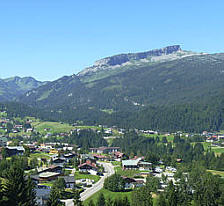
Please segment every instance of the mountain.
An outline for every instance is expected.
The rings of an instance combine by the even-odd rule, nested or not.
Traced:
[[[38,81],[31,77],[26,77],[22,78],[18,77],[11,77],[13,78],[1,79],[0,80],[0,101],[11,101],[30,90],[31,90],[40,86],[44,85],[47,82],[42,82]]]
[[[29,105],[47,109],[56,114],[63,116],[71,121],[82,120],[93,123],[100,122],[113,124],[122,123],[122,125],[128,124],[123,121],[129,119],[135,126],[135,119],[140,123],[144,116],[145,126],[150,125],[155,128],[159,125],[159,121],[163,118],[164,111],[171,111],[174,115],[173,120],[178,125],[177,121],[184,121],[177,115],[188,111],[189,118],[193,117],[192,111],[197,112],[195,108],[200,108],[200,111],[209,111],[205,108],[212,108],[206,104],[211,102],[215,103],[214,99],[219,99],[223,96],[224,82],[224,54],[212,54],[198,53],[182,50],[179,46],[175,45],[151,51],[131,54],[123,54],[105,58],[96,62],[93,66],[85,69],[76,75],[66,76],[32,90],[19,97],[18,101]],[[200,128],[203,128],[208,122],[209,116],[204,115]],[[219,121],[214,115],[214,121],[221,125],[223,121]],[[192,119],[189,119],[191,128],[195,126]],[[162,128],[170,128],[167,125]],[[156,113],[161,115],[156,117]],[[152,124],[153,120],[157,122]],[[215,113],[211,110],[212,115]],[[221,112],[221,104],[219,104]],[[177,126],[175,129],[181,128]],[[196,121],[198,117],[195,116]],[[166,112],[167,115],[171,114]]]
[[[19,99],[24,103],[46,107],[67,105],[71,107],[76,107],[85,105],[89,107],[93,107],[101,110],[110,109],[117,111],[126,107],[143,107],[150,104],[158,105],[165,104],[182,103],[214,96],[220,93],[223,87],[223,76],[224,54],[200,54],[192,52],[182,51],[179,46],[170,46],[165,48],[136,54],[126,54],[118,55],[102,59],[94,66],[90,67],[75,75],[64,77],[27,92],[26,95]]]

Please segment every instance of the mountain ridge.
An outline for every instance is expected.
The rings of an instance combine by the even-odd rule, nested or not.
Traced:
[[[92,66],[85,68],[76,75],[79,76],[90,76],[98,73],[102,71],[105,71],[112,70],[134,66],[144,65],[146,63],[154,63],[174,60],[189,56],[205,54],[206,53],[199,53],[188,51],[182,50],[180,46],[181,45],[172,45],[174,46],[169,46],[159,49],[155,49],[144,52],[130,53],[125,53],[106,57],[96,61]]]
[[[14,100],[21,95],[22,95],[28,91],[43,85],[47,83],[48,82],[44,82],[38,81],[32,77],[21,77],[15,76],[8,78],[0,79],[0,101],[10,101]]]

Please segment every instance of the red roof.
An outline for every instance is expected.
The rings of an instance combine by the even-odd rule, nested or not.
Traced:
[[[78,166],[79,168],[83,166],[87,165],[91,167],[97,168],[95,164],[93,162],[92,164],[88,163],[84,163]]]

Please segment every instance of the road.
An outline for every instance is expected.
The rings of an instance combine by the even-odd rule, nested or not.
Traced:
[[[100,180],[96,183],[92,185],[93,186],[87,189],[82,193],[81,193],[80,197],[81,195],[81,201],[84,201],[97,192],[103,188],[103,186],[105,179],[115,173],[114,168],[111,163],[104,163],[102,162],[100,163],[105,169],[104,177],[103,175]],[[66,199],[68,200],[63,200],[64,203],[65,201],[65,205],[68,206],[74,206],[73,199]]]

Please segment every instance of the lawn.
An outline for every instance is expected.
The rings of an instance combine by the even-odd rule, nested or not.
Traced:
[[[35,122],[32,124],[37,131],[43,134],[45,134],[49,132],[52,133],[61,133],[68,132],[73,129],[75,128],[75,127],[68,125],[70,124],[55,122],[38,122],[40,123]],[[46,128],[50,130],[49,131],[45,131],[44,129]]]
[[[119,175],[129,177],[131,178],[135,176],[135,175],[140,173],[144,171],[136,170],[121,170],[123,169],[119,166],[115,166],[115,168],[114,168],[117,174],[121,174]]]
[[[209,150],[208,149],[211,145],[211,143],[209,142],[202,142],[203,146],[205,151]],[[194,142],[194,144],[195,144],[195,143]]]
[[[214,151],[216,155],[221,155],[219,154],[224,153],[224,147],[212,147],[212,149],[211,147],[212,151]]]
[[[214,175],[219,175],[223,177],[224,177],[224,171],[211,170],[207,170],[207,171],[212,173]]]
[[[75,178],[76,180],[83,179],[90,179],[95,181],[93,182],[96,182],[100,180],[100,177],[96,175],[86,174],[80,174],[79,172],[75,172]]]
[[[111,164],[115,166],[121,166],[121,162],[115,161],[111,161]]]
[[[40,183],[40,185],[44,185],[47,186],[52,187],[54,183],[54,181],[50,181],[52,182]]]
[[[165,135],[161,135],[151,134],[143,134],[144,136],[152,138],[156,138],[158,136],[160,139],[161,142],[162,140]],[[173,142],[174,136],[172,135],[168,135],[170,136],[166,136],[167,141],[169,142]]]
[[[103,193],[106,200],[107,199],[110,197],[113,200],[117,198],[124,198],[126,195],[131,202],[131,192],[112,192],[108,190],[104,189],[102,189],[96,193],[92,196],[86,200],[84,202],[84,206],[87,206],[90,200],[93,200],[95,204],[100,193]]]
[[[52,158],[45,153],[41,152],[35,152],[37,153],[32,153],[30,154],[30,158],[35,158],[33,157],[40,158],[44,158],[48,159]]]

